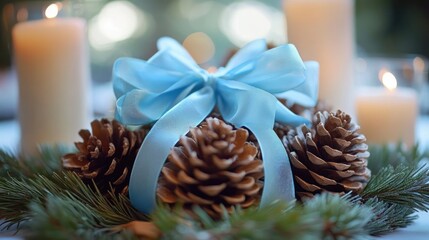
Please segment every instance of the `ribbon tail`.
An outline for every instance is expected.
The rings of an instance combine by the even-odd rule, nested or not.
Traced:
[[[152,212],[156,206],[156,194],[158,179],[162,168],[171,150],[181,137],[188,132],[190,127],[195,126],[202,122],[210,113],[214,107],[215,103],[214,91],[209,87],[205,87],[200,90],[191,94],[163,115],[154,125],[151,130],[147,135],[140,148],[136,158],[130,178],[129,190],[130,198],[132,205],[140,211],[147,214]]]
[[[272,129],[264,129],[256,127],[247,126],[252,132],[258,140],[263,157],[264,173],[264,186],[260,206],[261,207],[268,205],[277,200],[293,201],[295,198],[294,182],[290,162],[287,154],[285,148],[278,137]]]

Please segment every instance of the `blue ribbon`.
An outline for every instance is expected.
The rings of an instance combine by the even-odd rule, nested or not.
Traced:
[[[261,202],[262,206],[278,199],[290,201],[294,199],[294,189],[292,173],[288,157],[284,147],[273,130],[274,121],[296,126],[307,122],[307,120],[294,114],[277,100],[276,95],[287,97],[289,101],[296,102],[305,105],[314,105],[317,98],[318,76],[318,65],[314,62],[303,63],[294,45],[288,44],[266,51],[266,43],[262,40],[253,41],[236,53],[225,67],[212,74],[199,67],[188,53],[181,45],[171,38],[161,38],[158,42],[158,52],[147,61],[129,58],[121,58],[116,61],[113,68],[113,77],[114,91],[117,98],[116,118],[123,123],[129,125],[140,125],[156,122],[142,144],[137,155],[130,178],[129,192],[132,205],[144,213],[151,213],[156,205],[156,192],[158,179],[163,165],[170,152],[181,136],[186,135],[190,128],[198,125],[210,114],[216,105],[224,119],[238,127],[247,127],[258,140],[263,158],[265,180]]]

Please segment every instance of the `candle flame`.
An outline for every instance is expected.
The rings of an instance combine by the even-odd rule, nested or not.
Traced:
[[[46,18],[50,18],[49,19],[57,17],[58,13],[61,9],[62,8],[62,4],[60,3],[54,3],[52,4],[51,4],[46,8],[45,13]]]
[[[391,91],[393,91],[397,86],[397,81],[394,75],[390,72],[387,71],[382,74],[381,80],[384,86]]]
[[[413,66],[416,71],[423,72],[425,68],[425,64],[424,60],[420,57],[415,57],[413,60]]]

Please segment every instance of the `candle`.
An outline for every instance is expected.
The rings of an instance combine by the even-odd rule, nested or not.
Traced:
[[[320,75],[319,98],[325,101],[336,109],[340,109],[352,115],[354,114],[353,77],[354,41],[354,0],[284,0],[283,5],[287,23],[287,33],[288,41],[297,46],[301,56],[304,60],[315,60],[319,62],[320,66]]]
[[[415,131],[416,119],[418,111],[417,100],[417,94],[413,89],[401,87],[397,88],[396,83],[396,79],[392,73],[388,72],[382,72],[380,77],[385,88],[377,87],[369,87],[361,88],[358,93],[356,99],[356,106],[358,121],[361,127],[361,131],[367,138],[368,143],[381,144],[390,144],[402,141],[406,146],[411,147],[415,141]]]
[[[89,102],[89,62],[86,47],[86,25],[83,19],[69,18],[60,19],[54,18],[20,23],[15,26],[12,35],[16,68],[19,81],[19,118],[21,130],[21,151],[26,154],[33,154],[37,152],[37,145],[46,143],[69,144],[78,139],[78,134],[79,129],[87,127],[91,110]],[[45,16],[55,17],[57,8],[51,4],[46,10]]]

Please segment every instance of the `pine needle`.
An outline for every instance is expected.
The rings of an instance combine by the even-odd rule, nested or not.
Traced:
[[[94,191],[88,186],[84,184],[76,174],[69,172],[62,172],[60,173],[55,173],[50,177],[39,175],[31,179],[18,178],[12,177],[0,178],[0,194],[5,197],[0,198],[0,215],[6,219],[6,227],[10,227],[11,224],[18,223],[31,219],[29,206],[32,204],[44,205],[48,196],[55,196],[69,199],[80,203],[91,209],[97,218],[93,225],[95,227],[109,227],[130,222],[134,220],[147,220],[148,218],[133,208],[127,198],[123,196],[116,196],[112,194],[109,196],[103,196],[99,191]]]
[[[53,173],[61,170],[61,156],[68,152],[71,152],[70,147],[61,146],[59,145],[53,146],[41,145],[39,154],[32,156],[16,156],[10,151],[0,149],[0,177],[14,176],[17,177],[28,177],[36,175],[49,175]]]
[[[413,209],[396,204],[390,204],[379,200],[375,198],[371,198],[365,202],[365,205],[371,208],[373,212],[374,217],[369,221],[365,227],[371,235],[379,236],[393,231],[398,228],[402,228],[407,226],[411,224],[417,217]]]
[[[371,178],[363,192],[360,194],[364,200],[371,198],[376,198],[384,202],[392,204],[399,204],[399,205],[417,210],[421,210],[425,211],[429,210],[428,204],[429,202],[429,169],[424,166],[422,167],[404,165],[400,165],[396,167],[389,166],[380,170],[380,172]]]
[[[191,217],[179,209],[171,211],[164,207],[160,207],[153,217],[155,223],[164,234],[164,239],[279,239],[363,239],[369,236],[365,227],[373,216],[370,209],[365,206],[353,203],[346,198],[342,198],[337,195],[327,194],[321,194],[312,199],[307,201],[302,205],[296,205],[279,201],[260,209],[254,208],[244,210],[240,209],[236,209],[230,216],[218,221],[214,221],[205,213],[201,211],[196,214],[200,217],[196,219]]]
[[[63,240],[73,239],[137,239],[132,233],[125,231],[120,232],[112,231],[108,228],[102,228],[94,226],[95,223],[99,222],[99,217],[96,211],[91,207],[72,197],[60,197],[51,195],[47,197],[45,205],[33,203],[29,206],[30,210],[31,220],[29,223],[30,233],[28,237],[32,239],[65,239]]]
[[[373,214],[370,208],[369,208],[364,205],[354,203],[355,199],[350,194],[342,197],[332,194],[323,193],[305,202],[303,207],[306,211],[318,213],[324,224],[324,232],[323,239],[364,239],[368,237],[365,225],[373,218]]]

